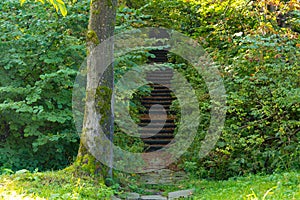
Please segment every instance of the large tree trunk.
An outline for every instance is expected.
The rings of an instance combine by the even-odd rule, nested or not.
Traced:
[[[96,141],[101,127],[106,136],[112,141],[113,133],[113,107],[111,102],[113,87],[113,41],[105,42],[105,48],[99,48],[97,47],[113,35],[115,23],[116,14],[117,0],[92,0],[90,7],[90,16],[87,37],[87,50],[88,54],[87,65],[87,76],[86,97],[86,101],[83,126],[80,145],[76,163],[77,169],[84,172],[91,173],[97,173],[103,176],[104,178],[111,174],[111,167],[105,166],[99,162],[91,151],[90,146],[94,146],[92,152],[97,150],[100,141]],[[106,152],[100,152],[110,156],[108,157],[112,162],[112,153],[111,148],[107,148],[107,144],[105,147],[100,147],[98,151],[108,151]],[[104,66],[108,64],[108,67]]]

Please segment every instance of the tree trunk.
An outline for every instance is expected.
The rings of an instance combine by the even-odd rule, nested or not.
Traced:
[[[87,75],[86,100],[83,127],[79,151],[75,165],[79,171],[91,174],[99,174],[104,178],[111,174],[111,167],[106,167],[97,160],[92,152],[97,148],[95,145],[99,145],[97,139],[97,135],[101,128],[106,136],[112,141],[113,135],[113,104],[111,103],[113,87],[113,41],[105,42],[108,39],[113,35],[115,23],[116,15],[117,0],[92,0],[90,7],[90,16],[87,37],[87,51],[88,55],[87,64]],[[109,158],[112,162],[112,153],[111,148],[107,148],[107,144],[98,151],[108,151],[106,152],[100,152],[109,155]],[[98,46],[101,46],[103,42],[105,43],[105,48],[98,49]],[[94,145],[95,148],[91,151],[90,145]]]

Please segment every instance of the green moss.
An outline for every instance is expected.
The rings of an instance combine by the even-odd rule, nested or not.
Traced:
[[[108,115],[111,111],[111,103],[112,89],[106,86],[100,86],[96,89],[96,93],[95,97],[97,104],[96,109],[97,107],[97,113],[98,111],[101,115],[101,117],[100,124],[104,123],[104,121],[107,117]]]
[[[87,41],[90,42],[94,43],[94,44],[98,45],[100,42],[97,35],[95,31],[91,30],[88,30],[87,35]]]
[[[96,9],[91,12],[95,15],[99,15],[100,14],[100,10],[98,9]]]
[[[112,0],[107,0],[107,5],[111,8],[112,8],[113,4]]]
[[[95,174],[96,170],[95,163],[95,158],[89,154],[85,154],[83,157],[84,162],[85,161],[83,165],[82,166],[82,170],[88,172],[90,174]]]
[[[85,175],[98,177],[96,178],[104,183],[105,171],[107,171],[103,165],[98,161],[96,159],[86,148],[83,143],[81,141],[79,153],[76,160],[73,165],[74,170],[74,174],[75,174],[79,176]]]
[[[84,129],[83,132],[81,136],[81,142],[78,156],[76,161],[74,164],[75,169],[77,174],[93,175],[101,176],[101,177],[103,181],[105,176],[106,178],[108,174],[108,167],[105,166],[94,157],[88,150],[85,146],[86,140],[86,134]],[[111,111],[110,106],[110,101],[112,93],[112,89],[106,86],[100,86],[96,89],[96,93],[95,96],[90,94],[87,91],[87,98],[95,98],[96,100],[96,111],[100,113],[102,117],[101,116],[101,121],[98,123],[104,123],[107,118],[107,117]],[[94,140],[97,144],[101,145],[101,142],[103,142],[100,137],[95,137]]]

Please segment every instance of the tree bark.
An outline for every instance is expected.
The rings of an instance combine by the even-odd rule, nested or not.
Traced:
[[[91,142],[96,145],[96,141],[89,141],[94,139],[99,132],[101,127],[105,135],[112,141],[113,135],[113,107],[112,102],[113,80],[113,41],[106,42],[106,40],[113,36],[115,24],[116,14],[117,0],[92,0],[90,6],[90,16],[87,37],[87,52],[88,56],[87,63],[87,75],[86,100],[83,127],[78,155],[75,164],[78,170],[91,174],[99,174],[104,178],[112,175],[111,167],[106,167],[97,160],[89,147],[88,143]],[[112,159],[112,151],[109,149],[104,149],[106,154],[109,154],[111,161]],[[97,50],[98,46],[104,42],[105,40],[105,48],[101,48]],[[108,67],[104,66],[108,64]]]

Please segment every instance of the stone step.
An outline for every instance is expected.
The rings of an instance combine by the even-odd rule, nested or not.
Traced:
[[[156,78],[167,79],[172,80],[173,76],[173,71],[153,71],[151,72],[147,72],[146,79],[147,80],[151,79],[152,78]]]
[[[164,197],[160,195],[144,195],[140,197],[140,200],[166,200],[169,198],[165,197]]]
[[[156,95],[154,96],[146,96],[141,98],[141,100],[145,101],[147,100],[151,101],[152,100],[160,101],[164,101],[168,100],[166,101],[171,101],[176,99],[177,98],[170,95],[164,95],[166,96],[160,95]]]
[[[173,80],[172,79],[174,75],[174,74],[173,70],[172,70],[166,69],[168,70],[162,70],[152,71],[148,71],[146,75],[146,79],[155,77],[164,78],[168,78],[169,80]]]
[[[156,73],[151,73],[146,76],[146,80],[151,81],[159,81],[157,80],[161,81],[159,80],[166,81],[171,81],[173,77],[173,74],[171,73],[160,73],[154,74]]]
[[[142,104],[144,105],[157,104],[162,105],[160,104],[165,105],[170,105],[172,104],[172,100],[171,99],[167,99],[159,100],[155,99],[149,100],[150,99],[146,100],[141,100]]]
[[[163,56],[158,56],[160,57],[150,58],[148,59],[152,62],[159,63],[157,62],[163,63],[168,62],[168,58],[167,58]]]
[[[168,193],[168,200],[172,200],[182,198],[187,198],[191,197],[195,190],[194,189],[191,189],[187,190],[182,190]]]
[[[160,125],[164,125],[166,123],[164,122],[169,123],[174,123],[174,119],[165,119],[167,120],[157,119],[144,118],[140,118],[140,120],[141,124],[150,123],[160,123]]]
[[[140,135],[144,136],[143,137],[148,135],[149,138],[149,135],[153,135],[150,137],[154,136],[153,137],[155,136],[156,137],[170,137],[173,133],[174,135],[174,131],[172,130],[167,130],[169,129],[165,130],[163,127],[161,130],[154,131],[140,130],[139,131]]]
[[[149,145],[151,146],[154,145],[164,145],[168,144],[173,140],[169,138],[165,139],[167,138],[154,138],[150,137],[152,138],[143,138],[143,141]]]
[[[169,80],[162,80],[155,79],[151,80],[147,80],[152,83],[149,84],[163,85],[170,85],[171,83],[171,81]]]
[[[142,136],[140,137],[146,138],[150,138],[148,137],[155,138],[166,138],[173,139],[174,137],[174,136],[173,132],[169,132],[171,133],[158,133],[154,135],[152,134],[154,133],[145,133],[139,134]]]
[[[154,88],[154,90],[159,89],[166,89],[170,91],[172,91],[170,89],[172,85],[170,83],[162,84],[152,83],[154,84],[149,84],[150,86]]]
[[[195,189],[189,189],[185,190],[181,190],[172,192],[169,192],[167,197],[161,195],[160,196],[161,192],[156,192],[154,191],[150,192],[155,194],[147,195],[143,195],[136,193],[131,193],[123,194],[122,197],[123,195],[122,199],[131,200],[170,200],[183,199],[181,198],[187,199],[191,199],[195,191]],[[110,199],[113,200],[121,200],[121,198],[114,196]]]
[[[170,106],[171,104],[172,106],[172,102],[153,102],[155,101],[151,102],[147,103],[149,102],[143,102],[142,105],[146,108],[150,109],[151,107],[152,106],[158,104],[165,108],[169,108]]]
[[[148,144],[144,144],[146,145],[146,149],[149,149],[149,153],[150,151],[154,151],[165,147],[167,145],[165,144],[150,144],[152,145]]]
[[[172,122],[170,123],[171,122],[162,123],[152,122],[151,125],[149,125],[150,121],[145,122],[139,123],[139,126],[145,127],[146,125],[149,129],[150,128],[162,127],[163,125],[163,128],[172,128],[177,126]]]
[[[187,179],[187,175],[182,171],[174,171],[167,169],[162,169],[158,170],[155,170],[155,171],[144,174],[141,174],[141,179],[140,177],[141,183],[148,185],[155,185],[162,184],[171,185],[175,185],[178,181]]]
[[[126,200],[139,200],[140,198],[140,194],[136,193],[128,193],[126,196]]]
[[[147,73],[152,72],[150,73],[154,72],[158,73],[165,72],[173,72],[174,70],[174,69],[166,67],[162,67],[162,65],[160,69],[152,69],[148,68],[151,69],[147,71]]]
[[[170,93],[173,91],[168,90],[164,91],[156,90],[154,92],[154,89],[151,93],[151,96],[154,97],[158,96],[161,97],[166,97],[177,98],[175,97]]]
[[[177,118],[173,115],[169,115],[161,114],[149,113],[151,114],[143,114],[139,117],[141,121],[142,120],[143,121],[144,120],[146,121],[151,120],[152,122],[156,122],[160,123],[160,122],[164,123],[165,119],[167,121],[174,120]],[[151,119],[150,117],[151,115]]]
[[[174,111],[169,109],[165,109],[165,111],[161,110],[151,110],[151,113],[154,114],[162,114],[160,115],[167,113],[169,115],[174,115],[177,113]],[[144,110],[146,111],[139,111],[139,114],[149,114],[149,110]]]
[[[144,128],[140,128],[139,131],[141,133],[159,133],[157,132],[161,133],[174,132],[175,128],[176,127],[163,127],[162,129],[159,127],[154,128],[156,127],[142,127]]]
[[[151,95],[155,94],[159,94],[160,92],[160,96],[162,94],[170,95],[172,91],[169,89],[165,87],[161,87],[159,86],[155,88],[153,88],[155,89],[151,91]]]
[[[147,109],[149,109],[154,105],[156,104],[144,104],[146,105],[142,105]],[[170,109],[170,105],[166,104],[163,104],[160,106],[165,107],[163,108],[169,110]]]

